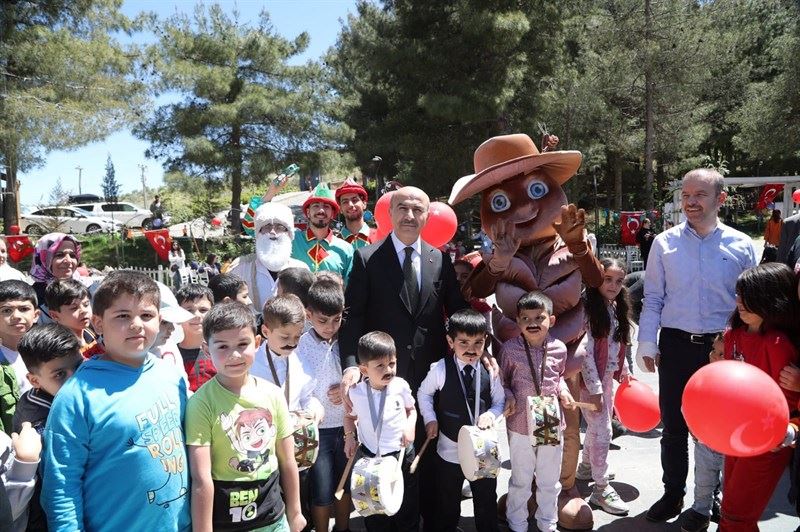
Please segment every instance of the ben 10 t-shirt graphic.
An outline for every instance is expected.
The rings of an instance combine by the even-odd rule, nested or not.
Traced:
[[[235,470],[241,472],[254,472],[262,466],[269,463],[271,448],[273,448],[276,431],[273,421],[272,413],[264,408],[256,408],[241,411],[236,418],[224,413],[220,414],[220,422],[221,426],[229,438],[233,449],[239,454],[231,457],[228,463]]]
[[[213,516],[213,530],[248,530],[269,525],[280,519],[284,511],[284,505],[281,499],[276,444],[292,435],[288,409],[279,388],[256,377],[254,386],[245,390],[241,395],[231,393],[214,378],[200,388],[188,401],[186,416],[186,440],[188,446],[209,446],[211,453],[211,474],[214,485]]]

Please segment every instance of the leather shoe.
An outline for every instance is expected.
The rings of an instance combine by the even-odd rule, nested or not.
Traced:
[[[683,501],[682,497],[677,499],[666,494],[652,505],[645,515],[646,519],[652,522],[662,522],[672,518],[680,514],[683,506]]]

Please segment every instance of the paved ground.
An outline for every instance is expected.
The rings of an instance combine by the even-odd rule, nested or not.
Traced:
[[[640,532],[680,531],[680,517],[663,524],[652,524],[644,518],[645,511],[663,494],[661,479],[660,452],[660,427],[648,433],[625,435],[615,439],[609,457],[610,469],[616,473],[616,480],[611,483],[631,508],[629,516],[617,517],[594,509],[594,530],[612,532]],[[791,532],[800,526],[800,520],[787,499],[789,480],[787,471],[776,490],[759,524],[761,532]],[[498,480],[498,496],[506,493],[510,475],[507,443],[504,429],[501,429],[503,458],[507,460]],[[471,499],[465,499],[462,503],[462,518],[459,526],[466,532],[475,531]],[[685,499],[685,509],[690,509],[693,498],[691,491],[693,484],[691,446],[690,449],[690,472],[688,481],[689,491]],[[656,374],[641,374],[636,376],[657,391],[658,383]],[[591,484],[579,481],[578,487],[587,499],[591,493]],[[763,250],[763,239],[754,240],[758,260]],[[352,530],[364,530],[361,518],[353,520]],[[712,523],[708,531],[715,532],[718,526]],[[533,524],[530,530],[536,530]]]
[[[616,480],[611,483],[632,509],[628,517],[616,517],[598,510],[594,510],[595,530],[613,532],[680,531],[680,517],[663,524],[654,524],[644,520],[644,513],[662,494],[660,455],[660,427],[648,433],[622,436],[614,440],[609,457],[610,467],[616,474]],[[778,487],[760,523],[760,529],[764,532],[792,532],[800,525],[800,521],[786,497],[789,485],[788,471]],[[502,429],[502,456],[506,461],[498,481],[498,496],[506,493],[510,475],[507,443]],[[472,502],[466,498],[462,503],[461,527],[465,532],[474,530]],[[644,382],[657,390],[657,377],[653,374],[637,376]],[[579,488],[586,498],[591,494],[591,484],[579,481]],[[357,517],[353,523],[352,530],[363,530],[361,519]],[[693,498],[690,491],[685,500],[685,509],[690,508]],[[692,481],[691,464],[688,485],[691,492]],[[710,531],[717,531],[717,526],[712,523]]]

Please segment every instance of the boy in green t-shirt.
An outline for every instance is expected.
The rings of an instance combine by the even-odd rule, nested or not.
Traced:
[[[191,512],[194,531],[236,530],[299,531],[307,524],[300,511],[298,470],[294,457],[293,427],[290,422],[288,409],[281,390],[273,384],[248,374],[257,348],[254,317],[251,311],[238,301],[215,305],[203,319],[204,353],[211,357],[217,370],[216,376],[198,389],[188,402],[186,414],[186,442],[188,446],[192,484]],[[285,498],[285,508],[281,496],[281,490]]]

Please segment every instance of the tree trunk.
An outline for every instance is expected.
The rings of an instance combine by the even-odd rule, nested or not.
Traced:
[[[662,164],[659,160],[659,162],[656,166],[656,191],[659,200],[657,204],[662,205],[663,193],[666,187],[666,181],[665,164]]]
[[[651,57],[650,59],[648,51],[646,54],[644,67],[645,87],[645,107],[644,111],[645,115],[645,147],[644,151],[645,179],[645,205],[648,210],[654,210],[654,205],[653,184],[654,180],[653,169],[654,147],[654,122],[653,109],[654,105],[653,98],[653,86]],[[649,50],[649,42],[651,37],[652,25],[651,0],[645,0],[645,50]]]
[[[233,126],[231,137],[231,142],[235,156],[235,160],[232,167],[231,180],[232,195],[231,200],[231,210],[232,214],[231,221],[231,226],[235,236],[241,234],[241,197],[243,160],[241,146],[241,129],[238,124]]]
[[[18,225],[18,201],[17,197],[19,190],[18,191],[16,155],[12,146],[9,150],[7,146],[7,150],[2,157],[6,162],[6,166],[5,170],[6,176],[6,183],[5,193],[2,195],[4,231],[6,234],[10,234],[9,228],[14,225]]]
[[[614,153],[613,158],[614,207],[616,211],[622,211],[623,205],[623,171],[622,160],[620,156]]]
[[[18,164],[17,156],[19,152],[17,143],[8,138],[8,132],[5,141],[0,149],[2,157],[0,160],[5,164],[6,184],[5,192],[2,196],[4,230],[6,234],[10,234],[9,229],[12,225],[17,225],[19,205],[18,195],[17,168]],[[0,44],[11,40],[14,29],[14,23],[17,17],[15,2],[4,2],[2,7],[3,13],[0,19],[2,23],[0,30]],[[14,68],[5,62],[0,65],[2,71],[2,88],[6,90],[13,81],[12,77]],[[4,115],[4,99],[0,97],[0,116]],[[0,166],[0,174],[3,170]]]

